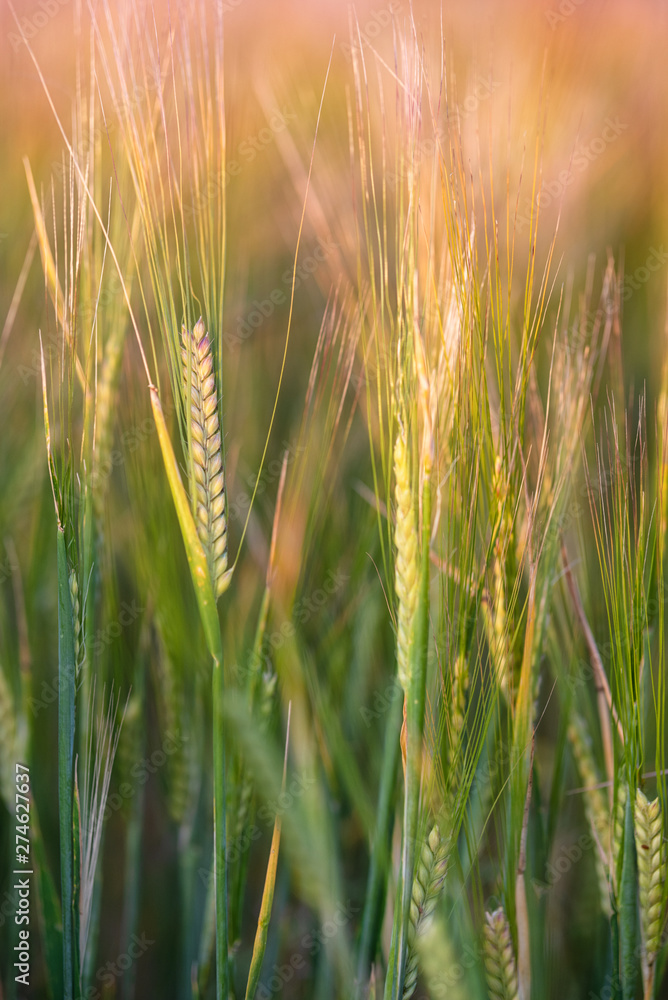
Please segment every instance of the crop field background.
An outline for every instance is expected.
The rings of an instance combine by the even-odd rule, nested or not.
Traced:
[[[665,573],[668,513],[668,9],[660,1],[594,0],[346,3],[298,0],[0,0],[0,998],[225,998],[503,1000],[650,1000],[668,996]]]

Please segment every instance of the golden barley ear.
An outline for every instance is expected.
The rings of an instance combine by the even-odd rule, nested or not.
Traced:
[[[397,651],[398,677],[404,691],[408,691],[411,673],[411,652],[418,595],[418,533],[411,485],[410,466],[405,431],[399,427],[394,450],[395,498],[396,502],[395,541],[396,550],[395,571],[395,591],[398,602],[397,617]]]
[[[228,545],[224,469],[213,358],[210,338],[200,317],[191,334],[183,327],[182,334],[183,343],[182,352],[186,385],[190,384],[190,396],[191,498],[195,506],[195,518],[199,537],[206,554],[213,587],[217,598],[223,593],[228,583]]]
[[[518,985],[516,963],[510,930],[504,909],[501,907],[485,915],[485,967],[489,993],[492,1000],[518,1000]]]

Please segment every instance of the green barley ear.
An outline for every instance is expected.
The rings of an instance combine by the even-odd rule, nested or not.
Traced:
[[[662,902],[663,885],[666,874],[666,861],[663,840],[663,827],[661,806],[658,797],[650,802],[640,789],[636,793],[635,814],[635,836],[637,855],[640,908],[645,958],[647,969],[645,975],[653,968],[659,948],[663,921]]]
[[[395,541],[396,551],[395,574],[395,589],[398,602],[397,621],[397,648],[398,676],[404,692],[408,691],[411,669],[410,665],[415,615],[417,606],[419,573],[418,568],[418,534],[411,485],[410,465],[404,427],[399,427],[394,450],[395,495],[396,503]]]
[[[462,742],[466,721],[466,708],[469,685],[469,670],[467,658],[460,652],[455,659],[452,671],[452,689],[449,728],[450,735],[449,746],[449,765],[451,770],[456,767],[458,774],[463,761]]]
[[[490,913],[486,913],[485,936],[485,965],[488,987],[491,1000],[518,1000],[519,995],[516,964],[509,924],[504,909],[501,907]]]
[[[82,636],[81,611],[79,597],[79,590],[76,572],[71,570],[69,576],[69,584],[73,618],[74,646],[76,670],[78,676],[80,671],[82,658],[82,646],[81,642]]]
[[[413,994],[417,985],[418,965],[417,939],[426,929],[435,907],[447,873],[447,846],[441,838],[439,828],[435,824],[423,846],[414,877],[410,910],[410,921],[407,939],[408,948],[404,984],[403,1000],[408,1000]]]
[[[213,359],[210,338],[200,318],[190,334],[184,327],[182,331],[183,345],[182,352],[186,384],[190,381],[191,393],[190,446],[191,452],[191,499],[195,507],[195,518],[199,537],[206,554],[214,590],[217,598],[226,590],[229,581],[228,566],[228,541],[223,457]]]

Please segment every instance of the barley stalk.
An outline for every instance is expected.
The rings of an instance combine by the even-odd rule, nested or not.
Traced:
[[[398,676],[404,692],[408,691],[411,674],[411,650],[413,642],[414,623],[418,597],[418,536],[412,492],[409,460],[404,428],[400,427],[395,442],[394,459],[396,514],[395,535],[396,554],[395,569],[395,590],[398,601],[397,624],[397,652]]]
[[[403,995],[403,1000],[409,1000],[416,988],[418,972],[418,960],[417,939],[427,928],[445,879],[447,870],[447,855],[446,846],[441,838],[439,828],[435,824],[424,843],[414,876],[407,939],[407,956]]]
[[[660,944],[663,916],[662,896],[666,870],[665,848],[663,842],[663,826],[661,806],[658,797],[650,802],[642,791],[638,790],[636,795],[635,810],[635,836],[637,856],[640,908],[646,968],[645,973],[646,982],[654,965]]]
[[[485,936],[485,967],[489,992],[491,1000],[518,1000],[519,995],[516,964],[510,929],[504,909],[500,907],[494,911],[486,913]]]
[[[624,781],[620,780],[617,791],[617,798],[615,806],[613,830],[612,831],[612,856],[613,870],[616,887],[619,880],[619,871],[624,833],[624,822],[626,803],[628,795],[628,788]]]
[[[182,332],[183,344],[182,352],[186,382],[190,381],[191,391],[190,447],[192,464],[191,498],[195,506],[195,517],[198,535],[205,552],[216,597],[223,593],[228,583],[228,541],[223,458],[212,350],[209,336],[200,318],[191,334],[184,328]]]

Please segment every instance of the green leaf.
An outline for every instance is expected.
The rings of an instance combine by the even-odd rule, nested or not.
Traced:
[[[81,850],[80,827],[80,803],[78,781],[75,769],[74,780],[74,789],[72,827],[73,857],[73,936],[75,944],[73,957],[74,961],[74,981],[77,987],[77,993],[81,988],[81,977],[79,947],[80,913],[79,906],[81,874],[81,865],[80,856]]]
[[[49,995],[55,1000],[63,995],[62,967],[61,960],[63,943],[61,907],[57,891],[47,860],[34,799],[31,804],[31,841],[37,885],[37,912],[43,940],[45,963]]]

